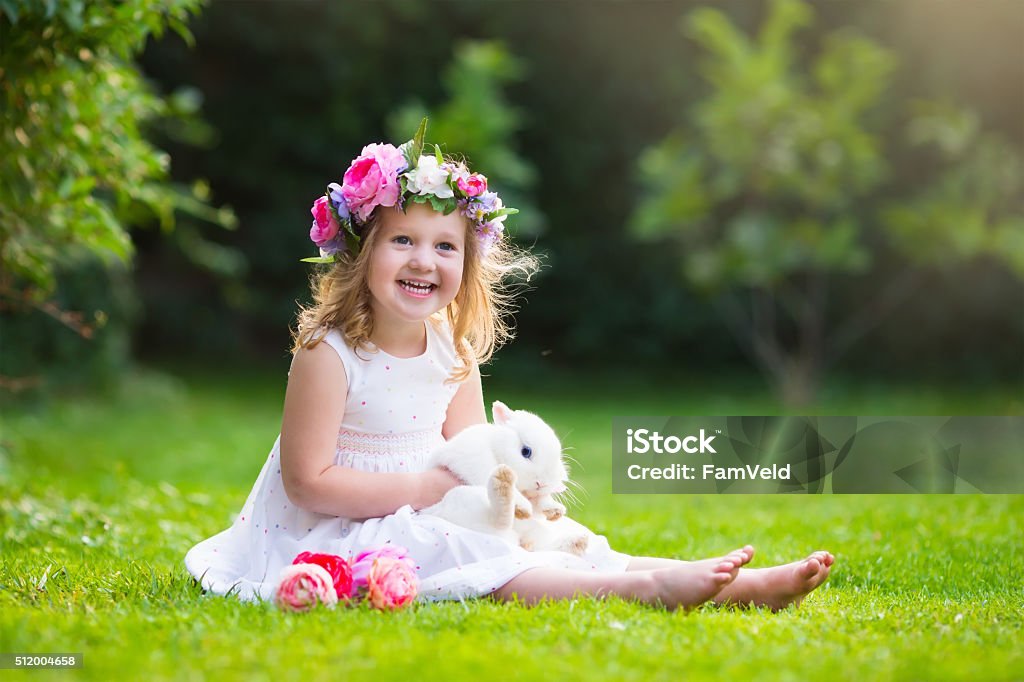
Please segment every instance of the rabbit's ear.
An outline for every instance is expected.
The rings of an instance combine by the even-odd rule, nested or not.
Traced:
[[[498,424],[505,424],[511,419],[512,411],[503,403],[499,401],[495,401],[492,405],[492,415],[493,423]]]

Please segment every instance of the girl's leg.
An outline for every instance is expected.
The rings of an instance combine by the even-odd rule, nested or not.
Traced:
[[[766,606],[774,610],[781,610],[792,604],[799,604],[802,599],[826,580],[834,561],[833,555],[825,551],[818,551],[802,560],[787,564],[761,569],[740,569],[735,580],[728,584],[713,597],[714,602],[719,605],[728,604],[744,606]],[[702,565],[712,560],[693,562],[651,557],[632,557],[627,572],[640,572],[684,565]],[[752,557],[753,549],[748,546],[743,551],[749,550]]]
[[[739,569],[748,559],[742,550],[716,560],[691,564],[680,563],[662,568],[611,574],[542,567],[527,570],[492,593],[493,597],[502,600],[518,599],[532,605],[543,599],[567,599],[579,596],[590,596],[598,599],[613,595],[671,609],[680,608],[692,608],[712,598],[738,574]]]

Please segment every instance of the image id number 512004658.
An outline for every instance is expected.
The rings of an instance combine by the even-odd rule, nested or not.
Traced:
[[[82,668],[83,653],[51,653],[19,652],[11,653],[5,652],[0,654],[0,669],[54,668]]]

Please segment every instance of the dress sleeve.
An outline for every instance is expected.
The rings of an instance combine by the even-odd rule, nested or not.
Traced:
[[[348,384],[350,388],[358,383],[359,377],[360,364],[357,360],[354,350],[348,345],[343,336],[337,328],[331,328],[321,340],[335,350],[341,359],[346,375]]]
[[[433,334],[435,342],[430,345],[431,359],[444,369],[450,374],[458,363],[451,326],[446,319],[438,320],[434,319],[428,325],[428,333]]]

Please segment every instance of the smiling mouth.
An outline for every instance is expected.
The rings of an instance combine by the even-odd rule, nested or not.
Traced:
[[[438,286],[427,282],[423,282],[411,280],[398,280],[399,284],[402,289],[414,296],[421,297],[425,297],[431,294],[432,291]]]

